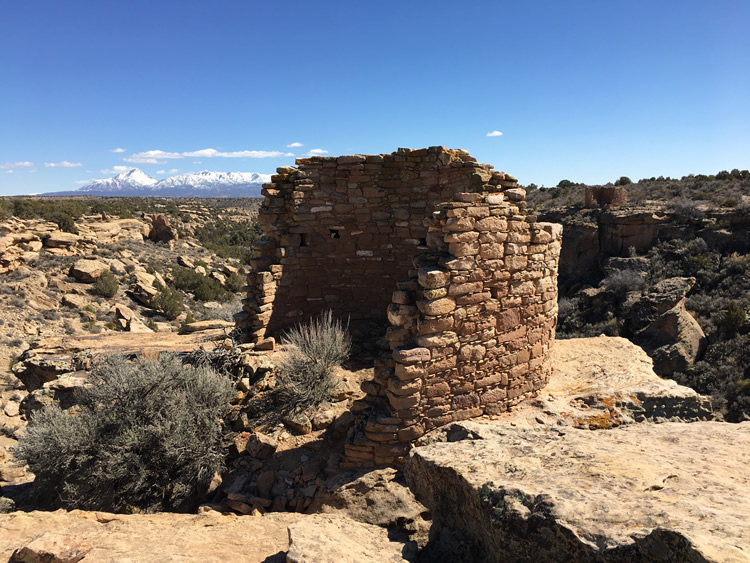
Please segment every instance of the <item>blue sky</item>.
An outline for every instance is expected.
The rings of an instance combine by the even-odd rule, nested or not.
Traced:
[[[156,178],[203,169],[269,173],[314,150],[320,154],[389,153],[400,147],[445,146],[468,149],[477,159],[517,176],[522,184],[555,185],[562,179],[602,184],[620,177],[678,176],[750,166],[750,3],[745,0],[685,1],[555,0],[449,2],[444,0],[310,1],[0,0],[0,195],[75,189],[82,183],[135,165]]]

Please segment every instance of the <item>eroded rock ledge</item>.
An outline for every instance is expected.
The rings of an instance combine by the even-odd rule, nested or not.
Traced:
[[[455,425],[449,435],[474,437],[456,442],[436,443],[411,450],[406,466],[407,481],[419,500],[431,509],[434,519],[428,551],[462,560],[485,561],[750,561],[750,538],[746,533],[750,510],[750,479],[746,478],[750,455],[750,422],[734,425],[714,422],[639,424],[598,432],[556,427],[521,428],[502,423],[484,424],[468,422]]]

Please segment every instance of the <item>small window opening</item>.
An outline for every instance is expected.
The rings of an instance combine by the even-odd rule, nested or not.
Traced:
[[[418,246],[427,246],[426,238],[420,238],[418,244]]]
[[[329,229],[330,237],[332,239],[339,239],[340,237],[340,233],[338,229]]]
[[[308,244],[307,238],[305,233],[300,233],[300,247],[304,247],[309,245]]]

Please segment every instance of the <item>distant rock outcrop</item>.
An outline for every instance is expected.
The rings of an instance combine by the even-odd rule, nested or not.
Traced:
[[[686,295],[695,283],[695,278],[670,278],[657,284],[641,299],[632,307],[629,321],[630,329],[634,335],[633,340],[647,351],[653,360],[655,373],[665,376],[670,376],[678,371],[683,371],[700,358],[706,346],[707,341],[704,333],[700,326],[685,307]]]
[[[175,229],[170,225],[167,217],[159,214],[152,217],[152,226],[148,235],[149,239],[155,242],[168,242],[177,239],[178,235]]]

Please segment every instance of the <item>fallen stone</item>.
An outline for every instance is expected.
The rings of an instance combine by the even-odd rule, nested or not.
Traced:
[[[317,430],[324,429],[328,427],[333,422],[335,415],[333,410],[329,409],[326,409],[315,413],[311,420],[313,428]]]
[[[312,423],[308,417],[303,413],[294,413],[283,418],[283,422],[293,430],[304,435],[312,433]]]
[[[253,433],[248,442],[246,448],[247,453],[251,456],[261,460],[269,459],[275,452],[278,446],[278,442],[276,438],[270,435],[259,432]]]

